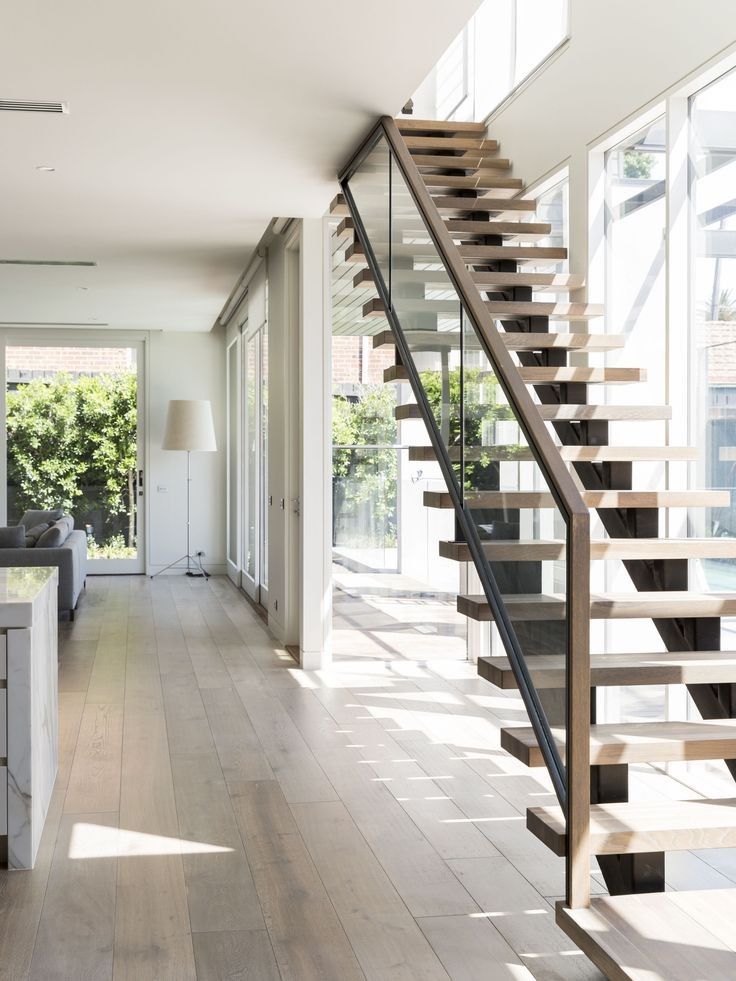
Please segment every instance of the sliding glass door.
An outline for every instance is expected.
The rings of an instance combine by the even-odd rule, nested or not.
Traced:
[[[137,573],[144,572],[143,523],[143,500],[142,345],[37,343],[30,344],[8,343],[5,348],[6,375],[5,382],[6,426],[7,524],[18,524],[26,510],[61,508],[74,517],[75,527],[87,535],[90,574]]]

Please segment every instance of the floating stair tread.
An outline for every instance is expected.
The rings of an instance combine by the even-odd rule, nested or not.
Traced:
[[[633,560],[637,561],[671,559],[725,559],[736,558],[736,538],[675,539],[657,538],[645,539],[623,538],[590,541],[590,560]],[[564,540],[538,540],[492,540],[483,542],[484,553],[492,561],[551,561],[564,559],[566,555],[566,544]],[[460,541],[439,541],[439,552],[441,557],[456,561],[471,561],[468,543]]]
[[[425,150],[433,152],[441,152],[445,150],[452,150],[486,152],[496,151],[499,145],[497,140],[482,138],[478,136],[451,136],[447,137],[431,135],[429,136],[408,134],[403,137],[408,150]]]
[[[499,236],[511,239],[529,239],[548,236],[551,232],[551,225],[547,223],[541,223],[514,221],[458,219],[449,218],[444,220],[446,226],[452,237],[467,236]]]
[[[699,458],[699,452],[696,448],[684,447],[626,447],[604,446],[559,446],[558,451],[565,462],[621,462],[694,461]],[[476,459],[480,457],[503,460],[533,460],[534,456],[530,447],[522,445],[507,445],[500,444],[488,446],[465,446],[465,459]],[[409,447],[409,459],[413,461],[436,459],[434,449],[430,446]],[[460,447],[449,447],[451,459],[461,459]]]
[[[397,421],[403,421],[413,419],[420,419],[422,418],[419,406],[415,403],[411,403],[404,405],[396,406],[394,409],[394,416]]]
[[[492,292],[502,288],[530,287],[535,290],[546,290],[563,292],[581,289],[585,284],[585,277],[580,275],[564,273],[526,273],[495,271],[480,272],[471,270],[471,276],[481,292]]]
[[[420,171],[427,169],[458,170],[465,170],[482,171],[487,169],[496,170],[507,170],[511,168],[511,161],[506,158],[484,154],[469,152],[459,155],[447,153],[443,154],[427,154],[414,151],[412,155],[415,164]]]
[[[590,618],[603,620],[620,619],[695,618],[731,616],[736,614],[736,592],[726,593],[699,593],[688,591],[658,591],[651,592],[592,594],[590,604]],[[564,594],[510,594],[503,597],[504,605],[511,619],[529,621],[564,620],[566,615],[566,604]],[[462,595],[457,596],[457,609],[459,613],[479,621],[488,621],[493,618],[485,595]]]
[[[605,351],[624,348],[627,339],[625,335],[577,332],[573,333],[557,332],[507,332],[499,335],[509,351],[538,351],[550,349],[563,349],[585,351]],[[460,334],[454,331],[411,331],[405,333],[413,351],[425,348],[434,351],[442,346],[458,347]],[[391,330],[385,330],[373,336],[373,348],[395,347],[395,341]],[[480,348],[480,343],[475,336],[469,338],[466,334],[464,343],[465,347]]]
[[[552,404],[537,405],[537,407],[543,420],[548,421],[653,421],[669,420],[672,416],[672,407],[663,405],[659,406],[626,405]]]
[[[593,897],[588,908],[569,909],[560,901],[556,908],[557,924],[600,970],[612,981],[692,981],[697,978],[712,981],[732,981],[736,976],[736,953],[733,949],[733,925],[736,920],[736,888]]]
[[[607,765],[725,759],[736,759],[736,719],[713,720],[622,723],[590,725],[590,765]],[[545,763],[532,728],[527,725],[501,728],[501,747],[529,767],[544,767]],[[564,758],[566,736],[564,728],[552,728],[551,732]]]
[[[342,215],[347,216],[350,214],[344,195],[341,192],[332,199],[329,210],[329,213],[335,215]]]
[[[684,652],[625,653],[591,654],[590,659],[591,687],[611,687],[637,685],[696,684],[736,683],[736,651],[688,651]],[[566,660],[564,655],[530,655],[525,659],[531,678],[536,688],[566,688]],[[509,659],[505,657],[480,657],[478,661],[478,674],[502,690],[514,690],[518,688]]]
[[[516,198],[496,198],[489,196],[465,197],[458,195],[435,195],[432,200],[436,208],[441,211],[447,211],[460,214],[473,213],[502,214],[518,212],[532,213],[536,211],[536,204],[535,200]]]
[[[487,130],[484,122],[472,122],[418,119],[403,117],[399,117],[395,120],[398,131],[404,135],[408,135],[420,133],[483,136]]]
[[[408,374],[405,367],[400,364],[395,364],[384,369],[383,376],[384,383],[389,383],[397,381],[408,381]]]
[[[535,301],[521,302],[517,301],[494,300],[485,302],[486,309],[495,318],[502,320],[511,320],[530,317],[547,317],[560,320],[580,320],[595,319],[604,315],[604,308],[602,304],[570,303]]]
[[[616,490],[590,491],[582,490],[581,496],[588,507],[599,509],[641,508],[646,509],[662,508],[729,507],[731,499],[730,491],[650,491]],[[556,508],[552,494],[544,491],[479,491],[465,495],[466,503],[471,507],[498,510]],[[448,491],[425,491],[423,498],[425,507],[449,508],[453,506]]]
[[[479,189],[492,189],[496,190],[505,189],[519,192],[523,187],[523,181],[519,178],[501,176],[493,171],[478,171],[475,175],[461,175],[422,174],[422,178],[427,188],[441,188],[470,190]]]
[[[736,798],[679,801],[673,800],[599,804],[590,805],[590,851],[597,855],[732,847],[736,846]],[[560,856],[565,855],[565,819],[561,808],[553,806],[531,808],[527,809],[527,827],[556,854]]]
[[[514,244],[496,245],[490,245],[467,243],[457,247],[464,260],[475,259],[500,260],[557,261],[567,258],[567,248],[532,245],[518,245]]]
[[[529,384],[559,384],[580,383],[585,384],[630,383],[645,381],[647,376],[646,369],[638,368],[562,367],[532,366],[534,367],[519,367],[518,371],[525,382]]]

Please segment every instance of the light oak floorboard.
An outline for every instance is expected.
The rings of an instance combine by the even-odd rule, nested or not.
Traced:
[[[193,935],[194,950],[197,974],[197,981],[280,981],[281,976],[276,963],[267,930],[263,929],[254,931],[238,931],[197,933]]]

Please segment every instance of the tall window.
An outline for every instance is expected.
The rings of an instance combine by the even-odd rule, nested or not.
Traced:
[[[417,115],[421,118],[482,120],[511,92],[529,76],[566,37],[568,20],[568,0],[485,0],[475,15],[449,47],[414,97]]]
[[[692,289],[692,393],[694,405],[696,444],[704,449],[699,486],[733,491],[736,486],[736,72],[731,71],[693,97],[690,106],[691,133],[692,253],[693,280]],[[700,533],[722,537],[736,535],[736,509],[733,503],[728,507],[709,509]],[[736,582],[736,562],[711,560],[701,563],[708,586],[714,589],[733,589]]]

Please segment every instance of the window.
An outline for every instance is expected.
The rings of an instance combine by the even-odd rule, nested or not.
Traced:
[[[511,92],[526,79],[567,36],[568,0],[485,0],[475,15],[449,47],[414,97],[415,111],[419,118],[482,120]]]
[[[691,336],[693,351],[691,383],[696,445],[704,447],[698,483],[700,487],[733,491],[736,486],[736,190],[736,72],[732,71],[695,95],[690,102],[691,143],[691,189],[692,205],[691,250],[693,274],[691,312]],[[707,510],[701,533],[721,537],[736,536],[736,495],[732,494],[731,506]],[[731,590],[736,583],[736,563],[728,560],[711,560],[700,563],[709,589]]]

